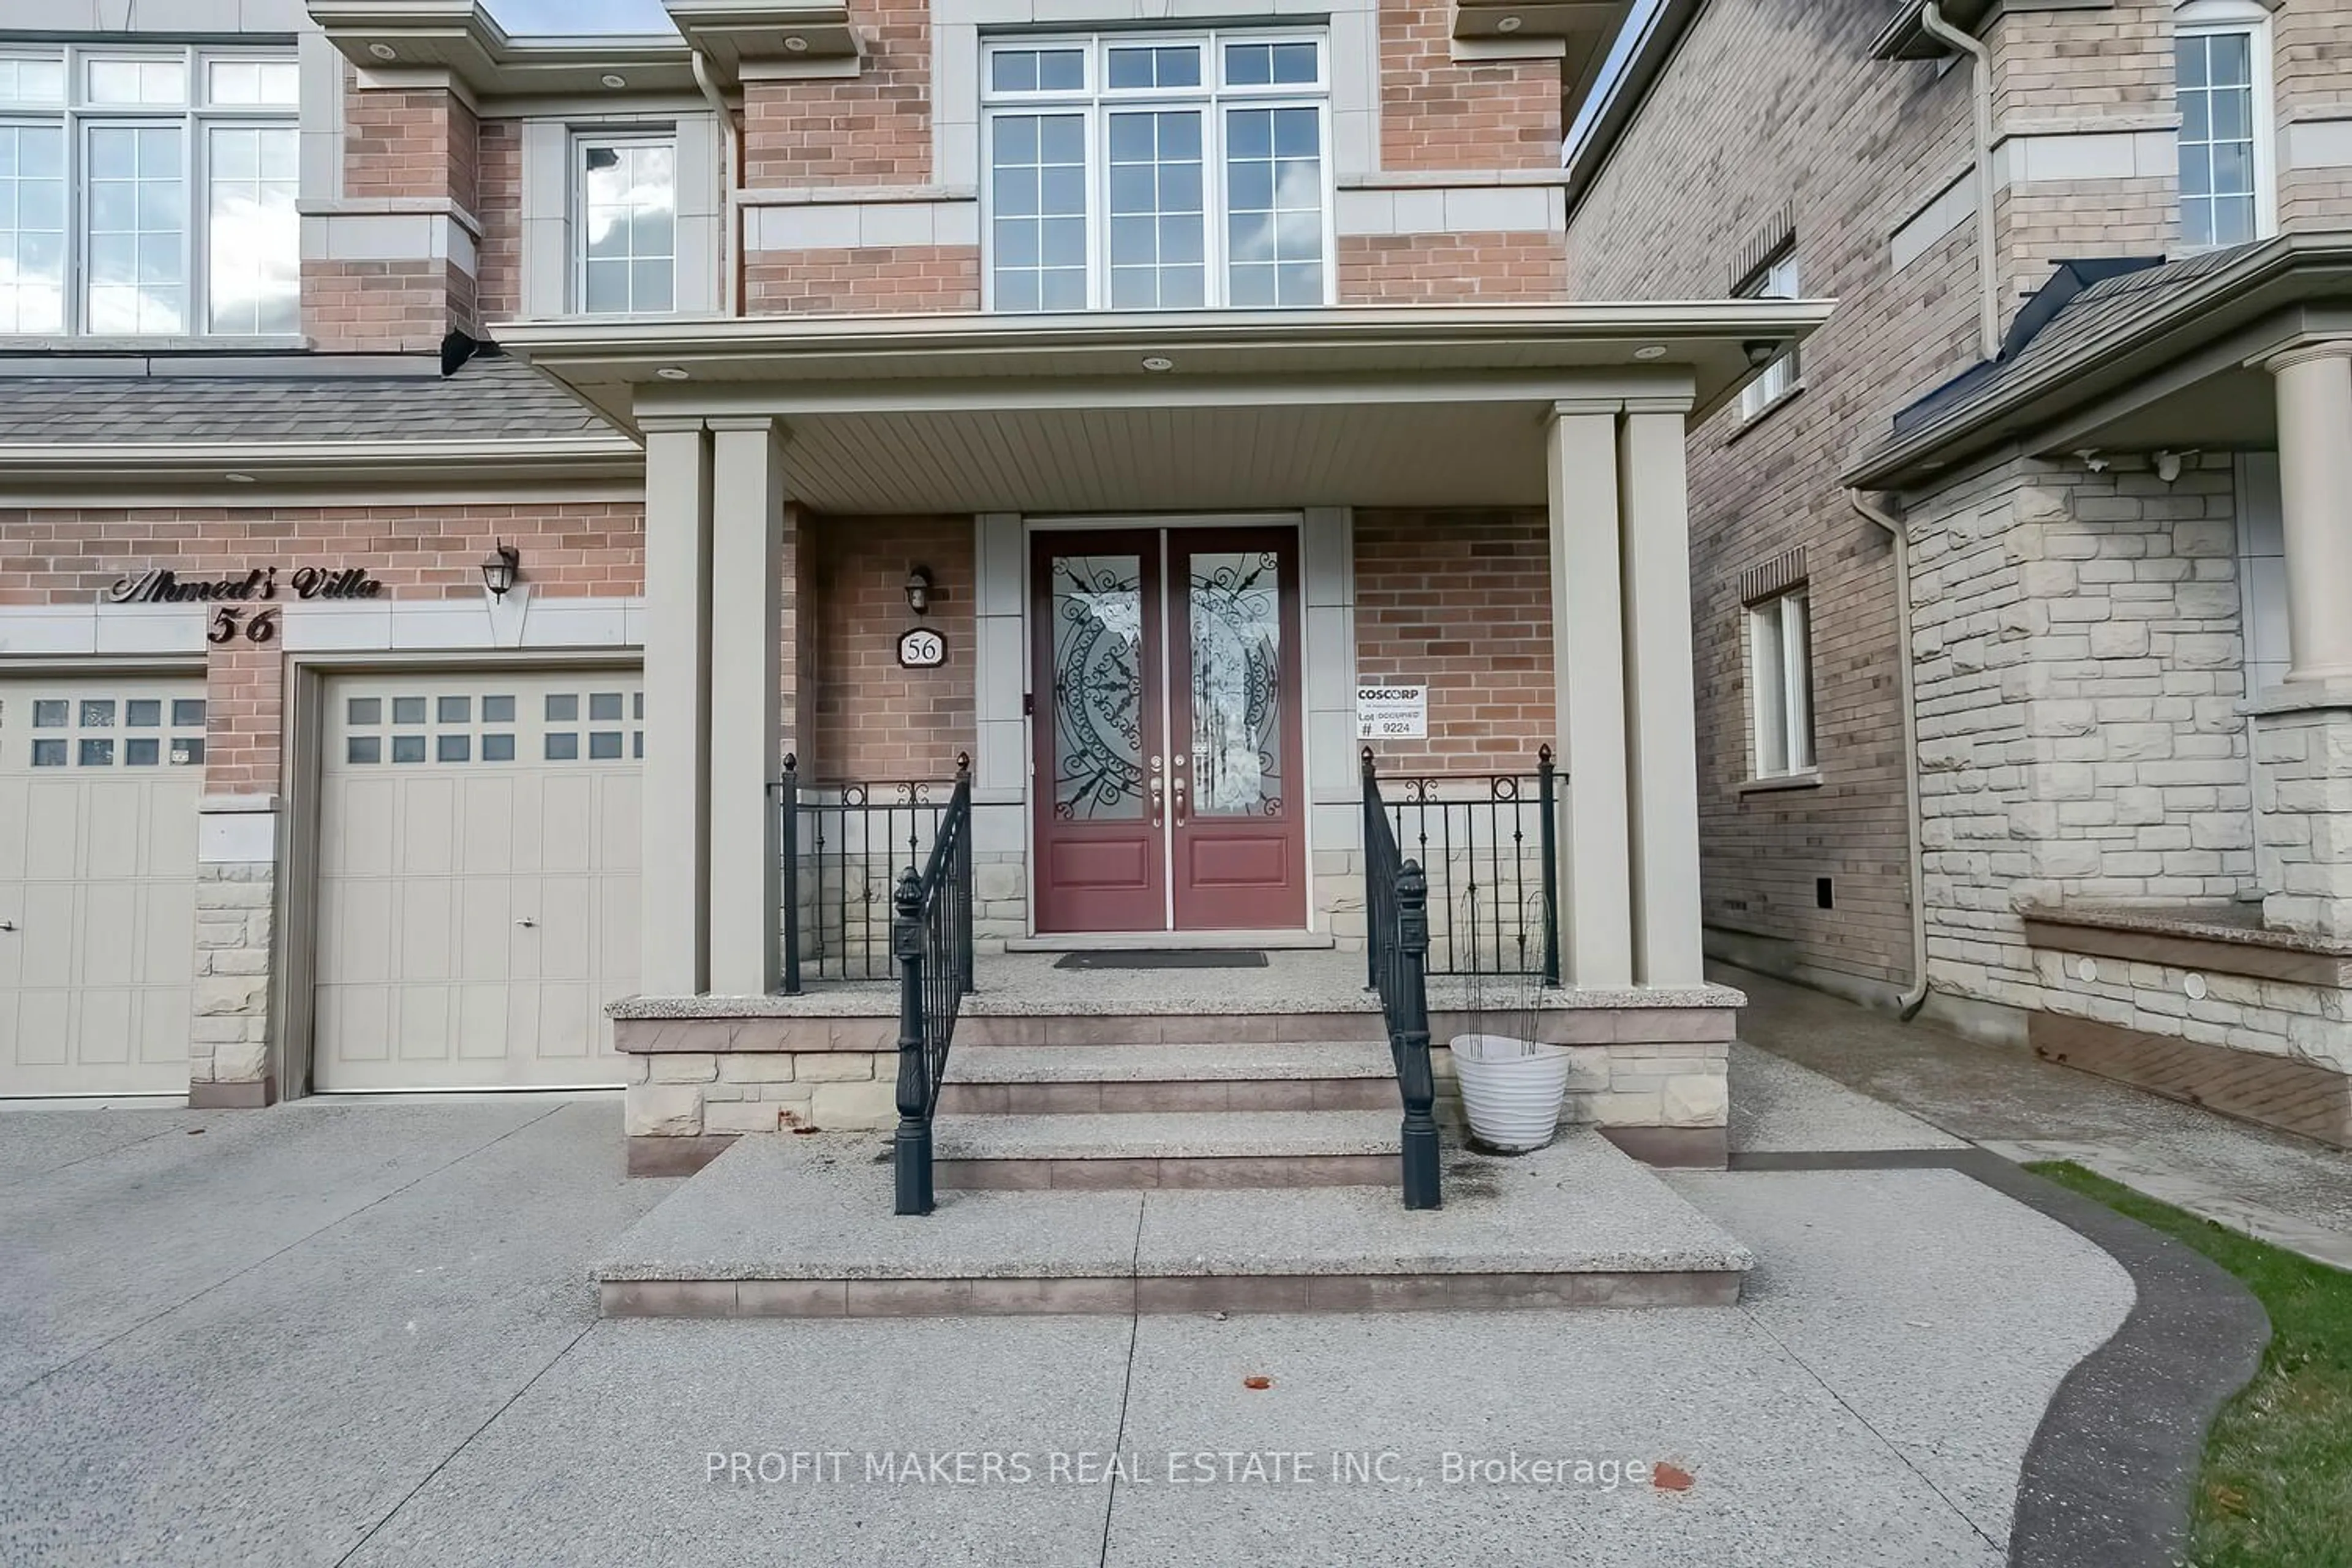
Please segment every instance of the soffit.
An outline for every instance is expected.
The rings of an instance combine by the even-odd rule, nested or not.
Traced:
[[[673,34],[570,37],[516,37],[509,35],[477,0],[306,0],[311,16],[339,51],[364,74],[395,79],[407,73],[444,71],[478,97],[597,96],[613,90],[604,79],[616,76],[631,92],[697,93],[688,43]]]
[[[1443,382],[1454,389],[1419,401],[1482,400],[1496,379],[1514,375],[1570,397],[1603,380],[1623,391],[1646,376],[1673,378],[1703,412],[1752,375],[1751,363],[1804,338],[1828,316],[1826,301],[1736,300],[1672,304],[1584,304],[1498,308],[1396,307],[1298,312],[1109,313],[1052,319],[976,314],[816,319],[747,318],[694,321],[522,322],[496,329],[500,342],[626,428],[643,409],[726,395],[737,412],[779,411],[814,395],[839,401],[851,387],[898,386],[900,408],[1009,405],[1024,400],[1190,404],[1224,401],[1244,385],[1285,385],[1292,401],[1351,396],[1391,401]]]

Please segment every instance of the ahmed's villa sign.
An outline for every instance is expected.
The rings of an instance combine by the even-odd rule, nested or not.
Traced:
[[[184,578],[171,569],[151,568],[121,577],[105,592],[108,604],[143,604],[271,600],[279,595],[279,567],[253,567],[241,575]],[[292,569],[286,581],[293,597],[304,600],[372,598],[380,595],[383,586],[362,568],[328,568],[306,565]]]

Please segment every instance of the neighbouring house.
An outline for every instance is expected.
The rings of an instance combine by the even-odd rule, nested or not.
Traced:
[[[1365,865],[1375,817],[1429,870],[1433,995],[1470,1015],[1517,984],[1579,1059],[1568,1107],[1651,1157],[1722,1161],[1734,993],[1702,977],[1684,436],[1830,313],[1784,299],[1617,304],[1570,287],[1559,149],[1625,9],[1421,0],[1226,7],[1196,23],[1132,1],[671,1],[661,37],[513,37],[472,0],[183,0],[169,6],[61,5],[39,29],[0,28],[0,1096],[179,1095],[217,1108],[343,1092],[622,1086],[639,1167],[685,1169],[745,1131],[896,1123],[895,892],[959,811],[979,991],[997,1042],[1157,1039],[1151,1010],[1029,992],[1024,950],[1245,948],[1287,963],[1272,989],[1171,968],[1153,1000],[1231,1040],[1383,1039],[1362,949],[1397,870]],[[1365,1107],[1309,1074],[1256,1105]]]
[[[1581,294],[1668,300],[1729,294],[1836,298],[1831,324],[1693,428],[1689,447],[1706,923],[1710,953],[1861,998],[1907,1006],[2080,1067],[2339,1143],[2352,1141],[2352,16],[2327,0],[2118,0],[2060,5],[1829,0],[1669,0],[1653,8],[1614,94],[1566,153],[1570,283]]]

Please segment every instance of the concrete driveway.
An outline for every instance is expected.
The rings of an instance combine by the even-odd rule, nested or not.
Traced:
[[[2133,1300],[2129,1276],[2076,1234],[1950,1170],[1784,1171],[1675,1178],[1763,1260],[1741,1308],[1477,1315],[719,1322],[597,1321],[584,1265],[672,1185],[622,1177],[616,1104],[523,1100],[383,1105],[303,1103],[259,1112],[5,1110],[0,1131],[0,1562],[205,1564],[828,1563],[1319,1564],[1350,1561],[1983,1565],[2002,1563],[2020,1463],[2058,1380],[2116,1328]],[[1688,1487],[1654,1483],[1661,1460],[1690,1477]]]

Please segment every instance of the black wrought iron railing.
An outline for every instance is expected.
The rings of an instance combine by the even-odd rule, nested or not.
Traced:
[[[897,1215],[929,1215],[934,1208],[932,1125],[962,996],[972,990],[973,957],[971,776],[966,763],[940,817],[929,854],[919,872],[909,863],[894,890],[891,946],[899,984],[899,1036],[896,1100],[900,1120],[893,1141]]]
[[[897,973],[893,944],[894,897],[900,870],[923,864],[939,837],[950,796],[970,771],[970,756],[959,754],[957,781],[908,780],[817,784],[802,778],[795,755],[788,755],[776,791],[781,865],[780,900],[782,987],[787,994],[799,994],[808,980],[887,980]]]
[[[1384,814],[1403,850],[1420,862],[1429,880],[1432,945],[1428,973],[1435,975],[1539,974],[1547,984],[1559,984],[1560,972],[1559,859],[1559,786],[1552,750],[1545,745],[1531,773],[1400,775],[1388,781]],[[1373,773],[1370,748],[1363,752],[1368,791]]]
[[[1369,748],[1363,752],[1363,796],[1370,981],[1380,996],[1402,1105],[1401,1175],[1403,1205],[1411,1209],[1433,1209],[1442,1205],[1439,1142],[1433,1114],[1434,1092],[1425,980],[1430,942],[1427,878],[1417,861],[1403,858]]]

